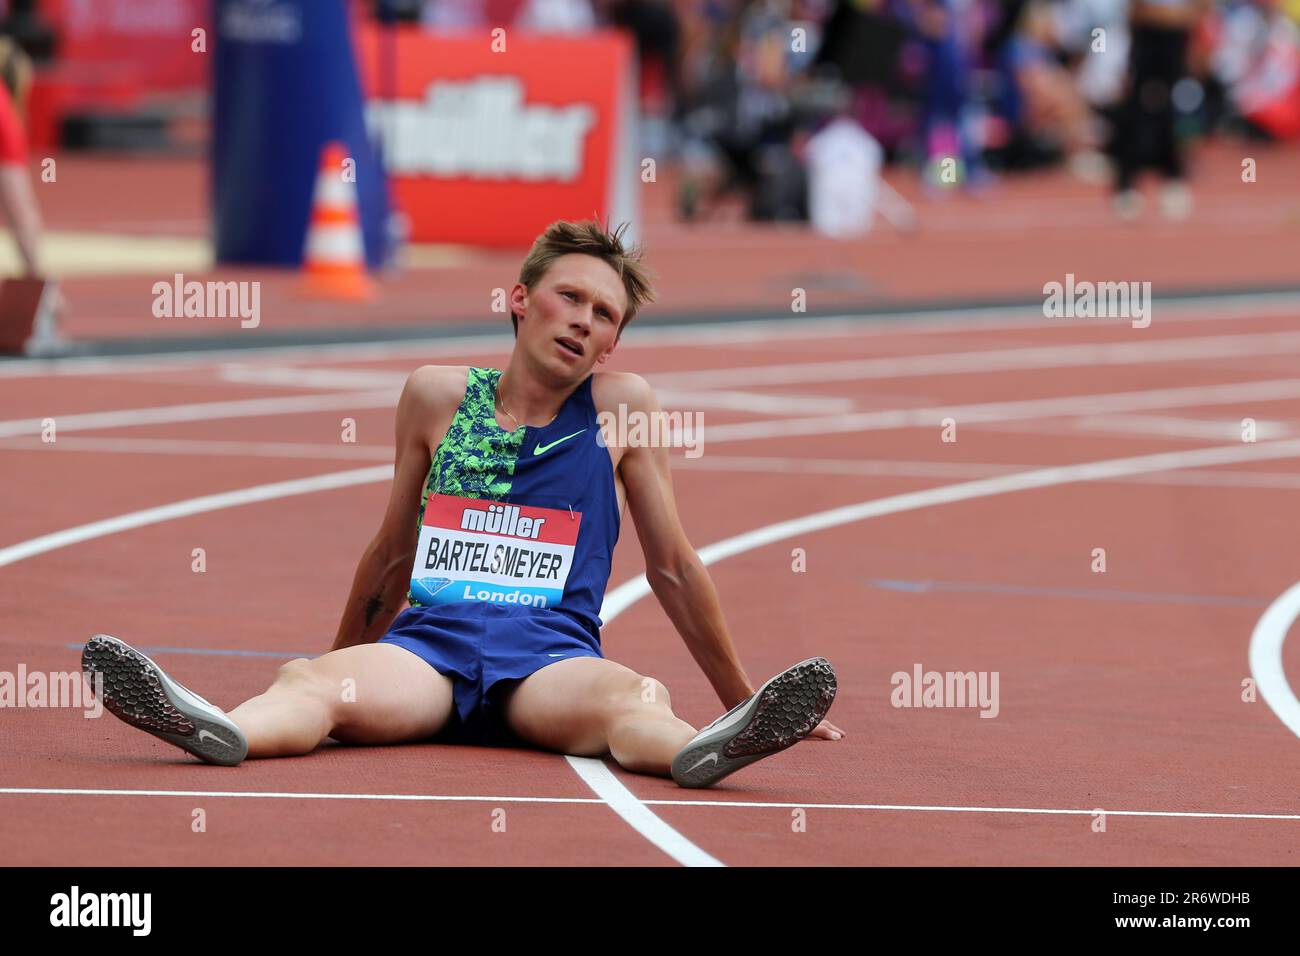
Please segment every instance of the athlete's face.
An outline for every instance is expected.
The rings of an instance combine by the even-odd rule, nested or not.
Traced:
[[[623,283],[612,267],[594,256],[583,254],[567,254],[556,259],[532,291],[519,283],[512,288],[511,305],[519,319],[518,328],[519,344],[544,367],[554,369],[560,378],[583,379],[594,365],[605,362],[614,349],[627,303]]]

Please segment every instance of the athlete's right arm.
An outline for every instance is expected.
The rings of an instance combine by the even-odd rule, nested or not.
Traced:
[[[442,439],[464,394],[467,369],[460,367],[424,365],[410,374],[397,405],[395,433],[395,469],[390,498],[381,526],[361,557],[332,649],[374,642],[384,635],[405,603],[417,541],[417,522],[424,485],[431,462],[431,452]]]

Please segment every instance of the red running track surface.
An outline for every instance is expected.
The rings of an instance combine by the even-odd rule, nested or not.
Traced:
[[[1242,701],[1252,631],[1267,605],[1296,581],[1296,492],[1300,485],[1300,303],[1252,309],[1213,303],[1196,309],[1159,308],[1150,329],[1115,320],[1015,320],[928,325],[772,326],[710,339],[628,336],[613,365],[647,374],[670,408],[704,412],[704,455],[672,454],[679,507],[696,548],[827,509],[1044,468],[1168,453],[1175,456],[1102,481],[1061,481],[1025,491],[978,485],[964,501],[896,500],[886,514],[802,531],[718,560],[710,568],[752,680],[818,653],[835,662],[841,686],[830,718],[848,732],[840,742],[806,742],[702,792],[588,763],[628,791],[615,811],[562,756],[533,751],[422,745],[363,748],[328,745],[308,757],[211,768],[110,718],[88,721],[75,709],[0,710],[0,843],[10,864],[787,864],[1295,864],[1297,739],[1264,700]],[[0,448],[7,484],[0,515],[0,671],[77,671],[79,643],[100,630],[145,647],[225,652],[154,654],[174,676],[227,709],[264,689],[281,660],[329,648],[357,560],[382,514],[388,483],[376,480],[159,521],[28,554],[22,544],[74,527],[200,496],[391,463],[394,401],[405,374],[424,362],[500,364],[505,354],[397,346],[359,358],[311,353],[0,370]],[[719,714],[719,704],[653,598],[639,598],[606,623],[606,654],[667,684],[677,713],[698,726]],[[999,673],[999,714],[891,706],[891,674],[923,669]],[[626,532],[615,559],[610,596],[643,570],[635,535]],[[141,422],[140,410],[181,407],[164,421]],[[1300,664],[1294,640],[1283,653],[1293,686]],[[1257,420],[1258,442],[1241,442],[1241,419]],[[1204,449],[1225,449],[1230,461],[1196,464]],[[57,441],[41,442],[40,419],[55,418]],[[356,419],[356,443],[340,441],[342,418]],[[193,548],[205,549],[207,572],[191,572]],[[942,442],[942,418],[955,419],[957,441]],[[1106,573],[1093,571],[1095,548],[1106,549]]]

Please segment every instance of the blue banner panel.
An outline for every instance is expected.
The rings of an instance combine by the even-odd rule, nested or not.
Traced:
[[[214,93],[212,149],[214,243],[218,262],[299,265],[302,258],[313,190],[323,146],[332,139],[343,143],[355,162],[359,209],[368,264],[373,268],[385,261],[387,239],[388,195],[383,171],[365,131],[362,97],[354,58],[347,4],[342,0],[214,0]]]

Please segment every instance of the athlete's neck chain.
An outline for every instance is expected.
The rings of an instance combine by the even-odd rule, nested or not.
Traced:
[[[500,407],[501,411],[509,417],[515,424],[516,431],[522,425],[519,421],[505,406],[500,394],[503,376],[497,380],[497,386],[494,390],[495,405]],[[538,428],[545,427],[555,420],[558,416],[558,411],[547,422],[542,425],[533,427]]]

